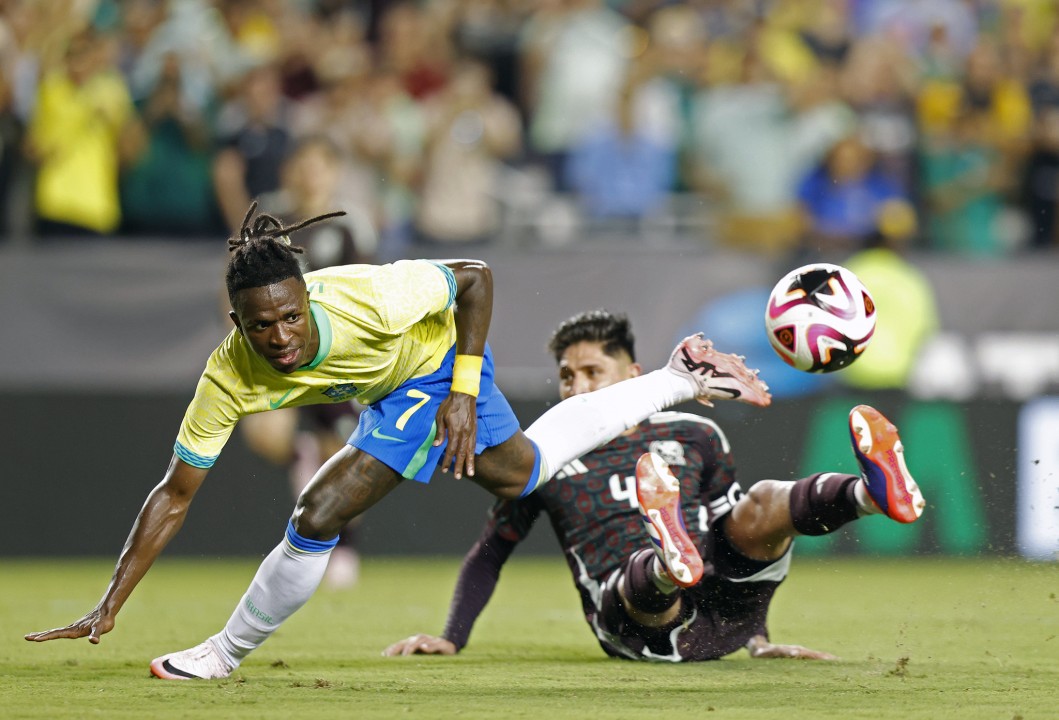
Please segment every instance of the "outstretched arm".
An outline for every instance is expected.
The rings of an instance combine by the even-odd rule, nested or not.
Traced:
[[[837,656],[821,651],[814,650],[797,645],[772,644],[764,635],[756,635],[747,642],[746,646],[752,658],[759,659],[774,659],[772,658],[815,660],[840,660]]]
[[[480,358],[484,355],[486,340],[491,320],[493,297],[493,284],[491,271],[485,263],[474,260],[450,260],[442,263],[452,269],[456,283],[456,310],[455,314],[456,332],[457,376],[459,372],[459,356],[470,356]],[[441,464],[442,469],[445,473],[455,459],[454,476],[461,480],[465,470],[468,476],[474,476],[476,433],[476,395],[464,392],[458,377],[454,377],[453,390],[440,407],[436,417],[437,429],[435,445],[440,445],[448,436],[448,442]],[[477,374],[473,385],[477,393]]]
[[[383,652],[384,656],[424,654],[456,655],[466,644],[474,623],[490,599],[498,581],[500,570],[510,555],[517,543],[502,537],[496,532],[487,530],[464,558],[453,596],[445,629],[440,637],[420,633],[404,639],[387,647]]]
[[[174,456],[162,481],[152,490],[137,517],[119,559],[110,583],[103,597],[95,608],[80,619],[65,627],[27,634],[25,640],[40,642],[60,638],[74,639],[88,636],[90,643],[98,644],[102,635],[113,629],[116,615],[163,549],[181,527],[193,496],[205,478],[208,470],[192,467]]]

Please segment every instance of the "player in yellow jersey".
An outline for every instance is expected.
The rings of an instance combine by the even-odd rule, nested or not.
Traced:
[[[407,479],[428,482],[435,467],[470,478],[500,498],[524,497],[568,463],[664,408],[689,400],[732,399],[763,407],[771,402],[766,385],[735,356],[718,352],[698,335],[680,342],[665,368],[557,404],[523,433],[506,399],[493,382],[493,361],[486,340],[492,312],[492,280],[489,268],[477,260],[403,261],[381,266],[352,265],[302,274],[288,234],[327,215],[287,228],[267,214],[254,218],[252,205],[236,237],[231,239],[226,281],[235,329],[211,355],[178,434],[173,457],[164,478],[149,495],[132,528],[111,581],[97,607],[69,626],[26,635],[28,641],[88,637],[93,644],[114,627],[116,615],[147,570],[179,529],[194,496],[240,417],[274,408],[355,399],[368,406],[347,445],[324,464],[299,497],[282,541],[263,561],[250,586],[223,629],[195,647],[154,659],[150,671],[165,680],[225,678],[309,598],[320,582],[340,529]]]

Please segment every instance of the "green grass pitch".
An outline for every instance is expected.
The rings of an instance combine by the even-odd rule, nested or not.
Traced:
[[[548,718],[710,718],[930,718],[1049,719],[1059,717],[1059,566],[1012,560],[797,559],[773,606],[770,627],[773,639],[828,650],[844,658],[838,663],[751,660],[743,651],[718,662],[677,666],[610,660],[603,655],[583,621],[571,581],[561,559],[528,558],[512,560],[466,651],[456,658],[382,658],[382,647],[415,631],[439,632],[458,567],[457,559],[367,559],[359,586],[345,592],[323,590],[228,680],[175,683],[151,679],[146,665],[157,655],[191,646],[220,628],[254,573],[256,561],[162,559],[145,579],[99,647],[84,641],[24,642],[22,634],[70,622],[94,605],[110,576],[112,561],[5,561],[0,564],[0,616],[4,630],[0,644],[0,718]]]

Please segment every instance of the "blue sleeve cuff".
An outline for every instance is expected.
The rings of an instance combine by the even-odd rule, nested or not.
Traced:
[[[217,459],[218,455],[210,456],[200,455],[190,450],[177,441],[174,445],[174,451],[177,457],[188,465],[198,468],[207,469],[212,467]]]
[[[433,261],[429,261],[431,262],[442,271],[445,276],[449,291],[449,299],[445,309],[449,309],[455,300],[457,287],[453,270],[447,266]]]

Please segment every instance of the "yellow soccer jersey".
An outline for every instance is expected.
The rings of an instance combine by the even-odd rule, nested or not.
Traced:
[[[319,351],[311,363],[292,373],[281,374],[255,353],[239,331],[235,329],[211,355],[183,420],[175,446],[176,455],[186,463],[204,469],[212,466],[239,419],[245,415],[280,408],[356,399],[366,405],[381,399],[407,380],[435,372],[456,340],[453,306],[456,284],[450,268],[426,260],[406,260],[383,266],[355,265],[328,268],[305,274],[312,316],[320,337]]]

